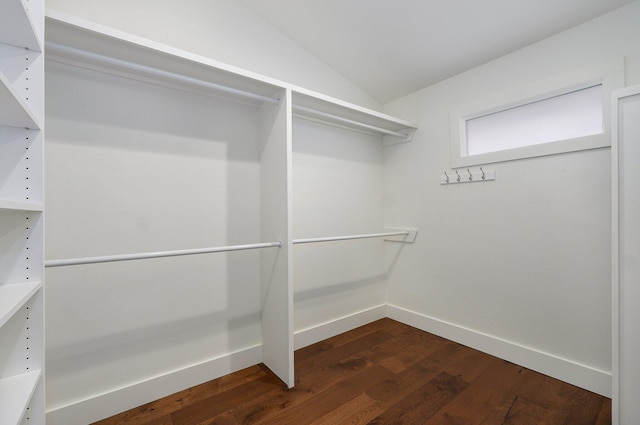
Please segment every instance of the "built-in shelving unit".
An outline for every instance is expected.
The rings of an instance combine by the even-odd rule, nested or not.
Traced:
[[[44,60],[42,55],[44,18],[42,1],[6,0],[3,4],[0,20],[0,232],[3,236],[0,240],[0,423],[8,425],[44,424],[44,332],[43,309],[43,201],[42,163],[43,153],[43,88]]]
[[[294,386],[293,349],[293,244],[302,242],[293,239],[293,117],[326,124],[359,133],[373,134],[385,145],[410,141],[417,126],[406,121],[381,113],[190,53],[66,15],[50,12],[47,18],[47,60],[56,65],[69,66],[127,79],[255,107],[259,110],[262,139],[259,144],[260,241],[245,241],[255,243],[279,241],[278,246],[261,250],[261,305],[260,318],[262,330],[261,356],[264,363],[290,387]],[[416,233],[401,230],[383,233],[384,223],[380,220],[378,229],[372,229],[372,235],[381,239],[390,235],[400,242],[412,242]],[[51,423],[73,423],[64,411],[73,409],[67,406],[52,406]],[[92,406],[104,405],[104,397],[93,400],[84,400],[82,410],[90,410]],[[338,241],[344,239],[331,234],[331,240]],[[372,237],[359,234],[356,238],[362,239]],[[49,258],[49,264],[55,264],[56,258]],[[50,124],[52,138],[54,127]]]

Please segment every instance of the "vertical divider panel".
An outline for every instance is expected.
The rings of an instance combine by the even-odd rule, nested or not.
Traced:
[[[291,389],[294,385],[293,322],[292,243],[292,128],[291,90],[287,89],[282,91],[279,105],[266,104],[262,105],[262,116],[263,144],[261,152],[261,233],[263,241],[282,241],[282,246],[276,249],[261,250],[262,357],[264,364],[268,367]]]

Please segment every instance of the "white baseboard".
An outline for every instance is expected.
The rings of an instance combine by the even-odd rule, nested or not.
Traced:
[[[133,408],[228,374],[260,363],[262,359],[261,344],[226,355],[212,359],[139,382],[63,406],[54,407],[48,410],[46,416],[47,425],[85,425]]]
[[[605,396],[611,397],[612,387],[612,373],[599,370],[531,348],[408,310],[392,305],[381,305],[295,332],[294,337],[295,350],[304,347],[377,320],[387,317],[484,352]],[[257,345],[194,365],[75,402],[67,405],[50,408],[47,412],[47,425],[85,425],[158,399],[250,366],[258,364],[262,361],[261,345]]]
[[[387,317],[417,328],[503,359],[577,386],[607,397],[611,397],[612,389],[612,376],[610,372],[602,371],[528,347],[524,346],[467,328],[433,318],[422,314],[391,305],[387,305]]]
[[[296,350],[345,332],[372,322],[386,317],[386,304],[378,306],[336,319],[305,329],[294,332],[294,347]]]
[[[101,394],[62,406],[54,406],[47,411],[47,425],[85,425],[133,408],[242,369],[262,362],[261,344],[246,349],[177,370]],[[386,313],[386,304],[372,308],[327,322],[295,333],[295,350],[385,317]]]

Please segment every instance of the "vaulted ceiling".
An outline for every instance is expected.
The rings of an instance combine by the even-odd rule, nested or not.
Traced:
[[[375,98],[384,103],[524,47],[633,2],[634,0],[240,0],[246,5],[300,45]]]

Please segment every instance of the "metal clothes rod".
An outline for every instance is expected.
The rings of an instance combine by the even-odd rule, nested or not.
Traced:
[[[363,123],[331,114],[315,110],[314,109],[297,105],[293,105],[294,111],[297,110],[311,113],[318,116],[334,120],[343,123],[356,126],[389,135],[406,138],[409,136],[403,133],[386,129]]]
[[[73,57],[77,57],[118,67],[149,75],[205,88],[252,99],[275,104],[279,104],[279,99],[276,99],[243,90],[230,87],[215,83],[193,78],[167,71],[160,70],[150,67],[133,63],[123,60],[113,58],[57,44],[58,43],[47,42],[46,47],[48,52],[71,55]]]
[[[295,239],[293,240],[293,244],[301,244],[323,242],[335,241],[352,240],[359,239],[376,238],[392,236],[405,236],[409,235],[410,231],[400,231],[396,232],[391,232],[370,234],[352,235],[346,236],[324,237],[315,238]]]
[[[228,246],[207,248],[156,252],[102,256],[80,258],[53,260],[45,261],[45,267],[55,267],[98,263],[111,262],[146,259],[166,257],[190,255],[222,252],[246,250],[264,248],[281,247],[283,242],[273,242]]]

